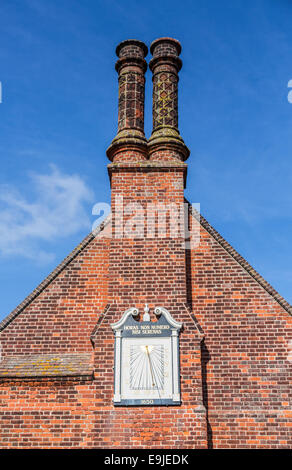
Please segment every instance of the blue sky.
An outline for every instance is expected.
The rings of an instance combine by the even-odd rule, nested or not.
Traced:
[[[183,65],[179,87],[179,125],[181,133],[191,151],[186,195],[191,202],[201,203],[201,212],[216,229],[291,303],[292,267],[291,241],[292,229],[292,104],[288,100],[288,83],[292,78],[291,56],[292,34],[291,22],[292,0],[197,0],[169,1],[31,0],[2,0],[0,7],[0,80],[2,84],[0,143],[1,166],[0,183],[0,319],[9,313],[88,233],[95,218],[91,213],[94,202],[109,202],[110,196],[105,150],[116,133],[117,121],[117,77],[114,68],[116,45],[122,40],[135,37],[149,44],[158,37],[171,36],[181,40]],[[151,132],[151,76],[147,71],[145,131],[148,137]]]

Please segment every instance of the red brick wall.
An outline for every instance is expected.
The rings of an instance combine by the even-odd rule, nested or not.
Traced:
[[[208,424],[208,446],[213,447],[291,447],[291,364],[288,359],[291,330],[291,317],[214,239],[206,230],[202,227],[200,244],[183,263],[178,247],[174,259],[170,241],[162,240],[163,245],[156,244],[155,253],[150,239],[146,253],[139,240],[128,246],[129,240],[94,240],[47,288],[41,295],[2,332],[3,355],[39,353],[94,351],[94,381],[59,380],[21,381],[3,382],[0,386],[1,428],[0,447],[140,447],[144,448],[167,447],[193,448],[207,446],[206,429]],[[176,319],[185,325],[180,338],[182,407],[116,408],[112,405],[113,387],[114,336],[110,324],[120,318],[128,295],[132,297],[129,304],[141,307],[149,298],[151,307],[158,304],[157,296],[161,295],[161,304],[169,308]],[[186,294],[195,315],[206,336],[203,345],[195,324],[183,303]],[[118,274],[120,298],[116,294],[112,275],[108,292],[108,275],[115,270]],[[135,284],[132,272],[134,264],[139,271],[145,282]],[[182,273],[186,270],[191,291],[185,292]],[[94,337],[94,349],[88,338],[100,317]],[[176,277],[182,276],[175,294],[171,282]],[[113,242],[119,243],[109,258],[108,247]],[[112,303],[105,315],[100,315],[110,298]],[[122,289],[121,275],[125,286],[131,286],[129,291]],[[153,268],[161,263],[161,275]],[[208,422],[201,404],[206,405]],[[163,248],[169,255],[161,256]],[[179,301],[175,303],[176,294]]]
[[[166,205],[172,203],[178,205],[184,203],[184,164],[179,167],[173,166],[162,163],[153,168],[149,162],[147,167],[132,163],[130,164],[111,167],[111,180],[113,223],[113,237],[111,241],[111,246],[109,264],[109,302],[118,304],[124,308],[131,306],[143,307],[147,301],[151,307],[162,305],[170,309],[177,307],[186,302],[186,280],[185,251],[183,247],[183,239],[181,235],[176,238],[170,238],[169,212],[166,216],[166,233],[164,238],[158,238],[158,222],[157,213],[154,225],[155,235],[148,238],[146,225],[148,204],[153,204],[156,208],[158,203]],[[117,211],[122,207],[116,207],[116,196],[123,197],[124,227],[133,214],[125,215],[126,206],[130,203],[140,203],[144,216],[139,223],[142,227],[141,234],[142,238],[124,238],[115,238],[119,228]]]
[[[9,448],[22,447],[45,448],[67,448],[71,447],[94,448],[161,448],[165,447],[176,448],[188,448],[204,446],[205,442],[205,435],[200,436],[205,425],[205,414],[196,413],[189,407],[156,407],[154,414],[152,408],[115,408],[109,403],[100,404],[100,394],[95,383],[75,382],[35,382],[27,383],[23,382],[11,382],[10,387],[1,387],[1,398],[10,405],[1,409],[1,432],[0,447]],[[185,423],[189,423],[187,429]]]
[[[292,418],[291,403],[292,363],[288,359],[292,328],[291,316],[243,269],[207,231],[202,228],[199,247],[192,251],[190,275],[192,286],[191,296],[193,311],[205,334],[205,339],[202,349],[202,369],[204,389],[204,403],[207,408],[209,425],[209,445],[216,447],[292,447]]]

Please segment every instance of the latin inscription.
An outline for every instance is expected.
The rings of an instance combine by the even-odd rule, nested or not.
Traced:
[[[171,326],[167,325],[158,325],[153,324],[149,325],[125,325],[123,330],[127,331],[133,335],[162,335],[165,330],[169,330]]]

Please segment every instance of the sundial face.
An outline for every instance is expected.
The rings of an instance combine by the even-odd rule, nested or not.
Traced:
[[[145,338],[125,338],[123,342],[121,381],[121,393],[123,398],[136,400],[149,399],[157,400],[171,399],[172,393],[172,373],[170,365],[171,341],[171,337],[157,338],[147,337]]]
[[[162,316],[155,322],[151,322],[148,314],[147,321],[137,322],[130,314],[112,327],[114,328],[117,324],[115,346],[115,388],[114,405],[159,405],[180,404],[179,383],[179,361],[178,332],[181,326],[175,322],[167,312],[173,323],[169,322],[166,316]]]
[[[135,344],[130,346],[130,390],[163,390],[165,381],[165,349],[163,344],[151,344],[151,340],[150,340],[140,345]]]

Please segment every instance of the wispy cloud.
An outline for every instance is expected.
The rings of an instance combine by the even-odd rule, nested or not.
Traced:
[[[28,177],[31,184],[30,194],[34,195],[33,201],[20,193],[18,189],[9,185],[0,185],[0,256],[7,257],[16,255],[32,259],[39,263],[45,263],[50,261],[54,258],[54,254],[43,247],[43,242],[53,242],[61,238],[72,235],[86,227],[90,228],[90,215],[85,208],[86,203],[93,201],[93,194],[79,175],[73,175],[62,173],[57,167],[52,165],[48,174],[41,174],[33,173]]]

